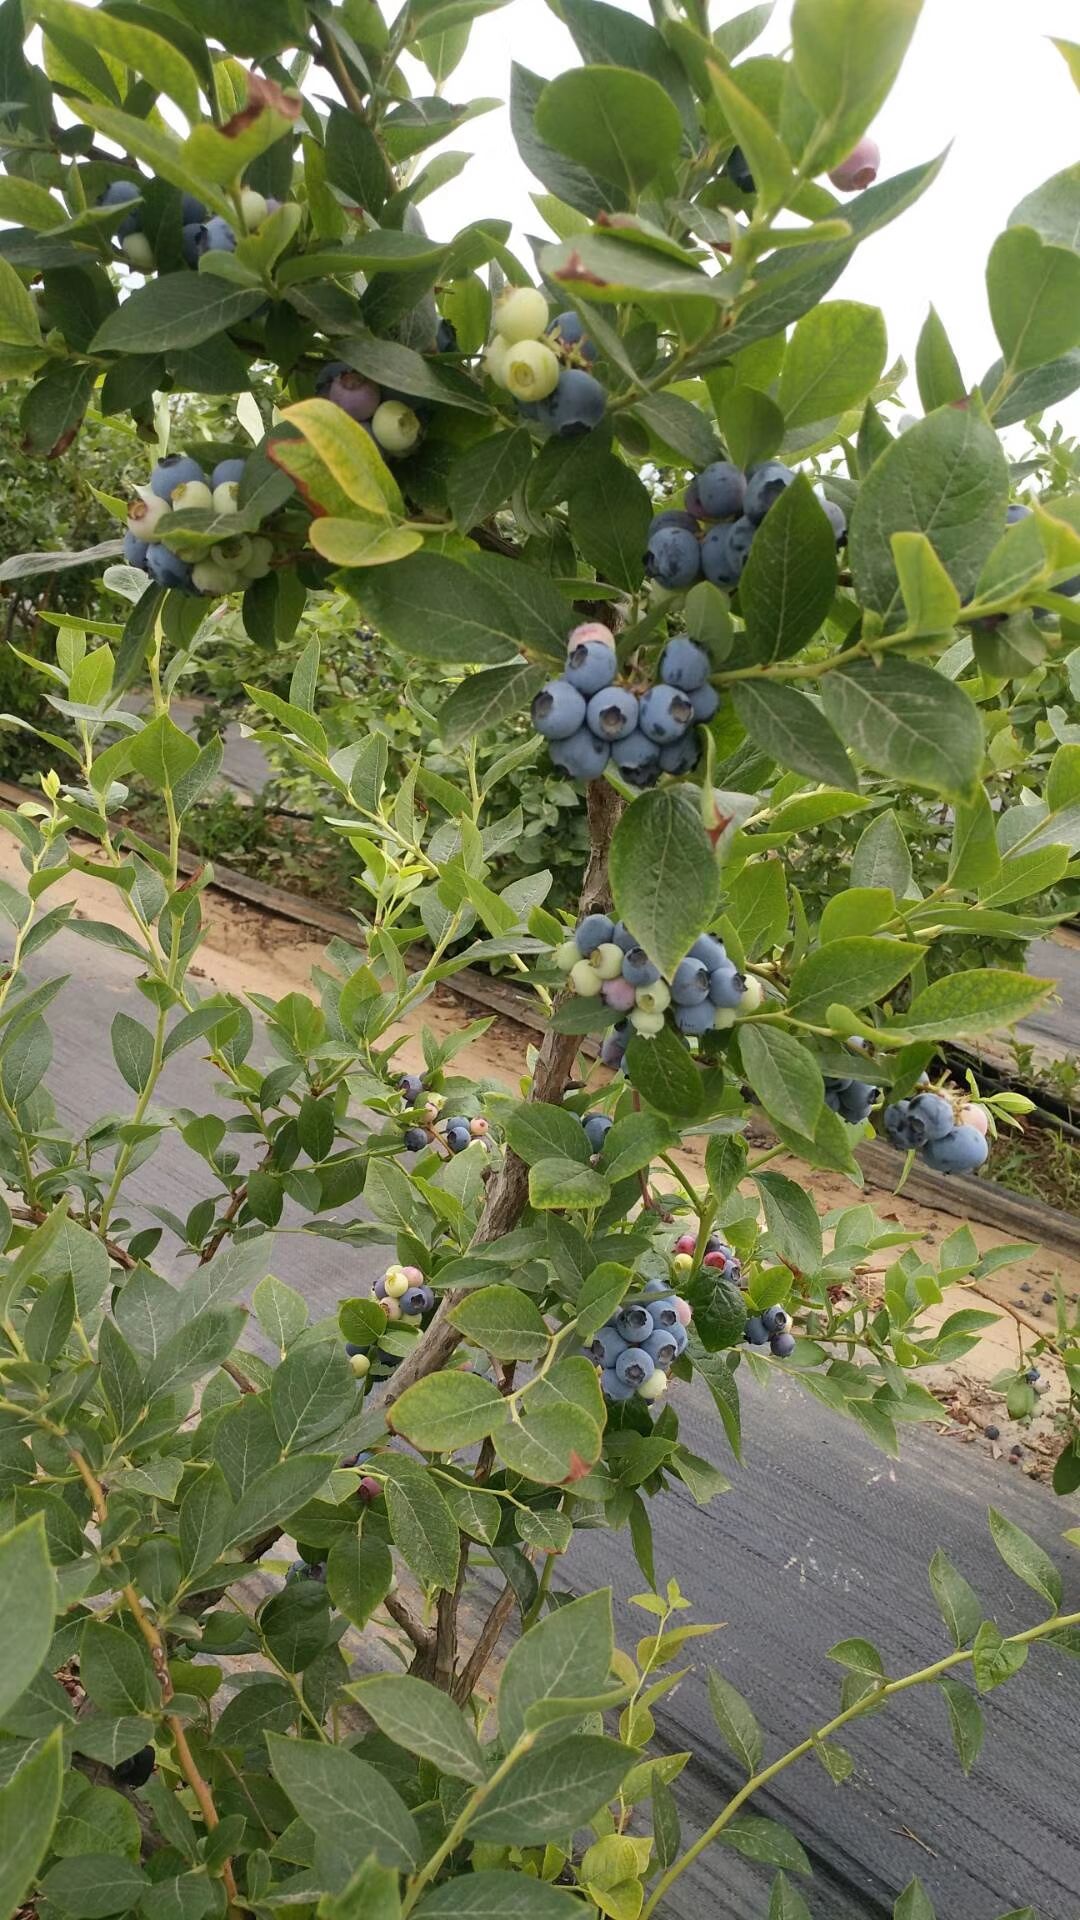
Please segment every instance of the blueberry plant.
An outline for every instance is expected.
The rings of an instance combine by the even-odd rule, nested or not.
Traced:
[[[21,384],[25,450],[67,459],[90,407],[146,444],[145,478],[98,550],[5,560],[5,579],[104,559],[123,622],[54,614],[55,658],[41,663],[57,766],[6,820],[27,878],[0,891],[10,931],[0,1000],[0,1595],[0,1904],[75,1920],[311,1911],[324,1920],[674,1913],[681,1875],[716,1841],[776,1870],[769,1914],[805,1916],[799,1841],[753,1805],[756,1790],[805,1757],[841,1782],[857,1763],[836,1735],[916,1684],[942,1693],[963,1767],[975,1763],[987,1694],[1048,1642],[1053,1660],[1080,1650],[1080,1621],[1046,1552],[999,1513],[990,1522],[1004,1562],[1044,1603],[1036,1622],[1003,1631],[942,1551],[929,1569],[952,1649],[901,1675],[863,1638],[839,1643],[840,1703],[798,1747],[766,1760],[762,1730],[715,1653],[708,1697],[746,1780],[702,1831],[683,1837],[676,1783],[690,1756],[651,1751],[656,1706],[697,1626],[655,1560],[649,1504],[677,1482],[703,1504],[729,1484],[680,1438],[679,1400],[697,1380],[716,1404],[718,1441],[740,1457],[740,1390],[777,1370],[890,1452],[903,1425],[939,1416],[919,1370],[970,1348],[986,1317],[965,1305],[928,1327],[926,1308],[1026,1249],[982,1255],[961,1228],[928,1260],[859,1198],[858,1145],[880,1108],[897,1145],[961,1172],[1016,1107],[925,1080],[938,1043],[1010,1025],[1051,989],[1014,968],[932,974],[936,944],[969,933],[1024,940],[1023,904],[1065,874],[1079,842],[1080,748],[1065,742],[1012,806],[995,811],[982,784],[995,736],[971,677],[1008,685],[1075,639],[1080,509],[1066,486],[1010,510],[1011,470],[998,431],[1080,383],[1079,187],[1071,172],[1027,196],[992,249],[986,284],[1002,359],[972,385],[932,313],[915,356],[924,417],[895,439],[880,408],[901,378],[877,310],[829,294],[855,249],[931,187],[939,160],[882,181],[868,130],[904,56],[919,0],[797,0],[785,58],[750,53],[767,8],[712,24],[700,0],[655,6],[655,25],[598,0],[561,0],[582,64],[549,82],[515,67],[509,117],[551,237],[520,259],[498,217],[431,239],[418,209],[463,160],[434,147],[492,104],[409,92],[402,56],[417,56],[442,90],[488,0],[410,0],[390,19],[370,0],[2,1],[0,26],[0,375]],[[391,785],[380,731],[331,744],[317,713],[318,643],[302,648],[285,696],[254,684],[250,697],[364,865],[355,941],[332,941],[312,998],[206,992],[197,969],[209,872],[181,862],[184,826],[223,758],[174,723],[170,701],[232,607],[268,652],[293,634],[308,593],[332,586],[398,660],[458,669],[437,719],[441,749]],[[73,1130],[52,1098],[49,942],[64,931],[125,955],[140,1001],[110,1024],[129,1105]],[[574,923],[548,910],[550,872],[493,885],[492,862],[521,826],[491,803],[509,756],[491,736],[530,709],[590,828]],[[420,1013],[434,987],[491,955],[527,976],[550,1019],[517,1090],[469,1081]],[[941,883],[920,894],[892,812],[877,810],[849,884],[811,916],[798,889],[799,835],[866,809],[881,784],[939,810],[950,848]],[[616,1646],[610,1593],[569,1597],[558,1575],[578,1528],[629,1530],[648,1628],[632,1654]],[[272,1271],[281,1222],[340,1249],[341,1304],[327,1319]],[[130,1180],[174,1136],[204,1165],[205,1193],[186,1215],[137,1202]],[[785,1151],[853,1182],[852,1204],[821,1217],[808,1189],[771,1164]],[[72,872],[115,887],[116,918],[85,920],[49,897]],[[177,394],[228,400],[220,438],[173,432]],[[117,823],[132,780],[160,796],[164,845]],[[170,1103],[169,1065],[182,1051],[206,1064],[199,1106]],[[1080,1333],[1060,1307],[1053,1346],[1080,1394]],[[756,1102],[777,1141],[753,1156],[744,1137]],[[1058,1490],[1080,1484],[1080,1443],[1068,1434]],[[402,1033],[420,1028],[423,1072],[401,1071]],[[931,1913],[915,1882],[896,1913]],[[891,1249],[879,1295],[861,1275]]]

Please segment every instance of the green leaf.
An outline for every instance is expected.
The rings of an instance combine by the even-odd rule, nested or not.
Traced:
[[[460,1544],[458,1528],[434,1478],[424,1467],[404,1456],[388,1453],[381,1455],[381,1464],[387,1475],[386,1498],[391,1538],[424,1588],[453,1589],[457,1575]]]
[[[440,1773],[478,1785],[485,1778],[484,1759],[475,1734],[457,1705],[430,1683],[407,1675],[383,1674],[363,1679],[346,1689],[391,1741],[434,1765]]]
[[[0,1082],[6,1099],[13,1108],[20,1108],[39,1085],[51,1063],[53,1047],[51,1030],[44,1019],[35,1016],[9,1034],[0,1065]]]
[[[529,1171],[529,1198],[531,1206],[537,1209],[589,1208],[602,1205],[609,1196],[610,1184],[603,1174],[591,1167],[565,1157],[553,1157],[538,1161]]]
[[[839,736],[814,701],[789,684],[764,680],[735,683],[731,691],[735,712],[751,740],[781,765],[813,779],[848,791],[857,788],[857,777]]]
[[[830,610],[836,588],[836,539],[806,475],[798,475],[770,511],[757,533],[739,586],[740,607],[746,623],[746,652],[740,651],[740,662],[769,664],[798,652],[816,633]]]
[[[802,959],[791,976],[787,1009],[801,1020],[816,1024],[822,1021],[830,1005],[838,1001],[857,1011],[872,1006],[908,976],[925,955],[925,947],[885,938],[855,936],[831,940]]]
[[[298,1510],[322,1488],[337,1463],[334,1454],[297,1455],[269,1467],[250,1480],[230,1517],[225,1548],[256,1538],[266,1528]]]
[[[837,1643],[830,1649],[827,1656],[850,1671],[876,1679],[884,1679],[884,1669],[880,1654],[873,1644],[862,1638],[850,1638]]]
[[[592,1467],[600,1456],[602,1434],[599,1421],[576,1404],[541,1404],[534,1394],[525,1402],[521,1420],[497,1428],[493,1440],[498,1457],[512,1471],[540,1485],[560,1486],[574,1482]],[[597,1376],[588,1361],[594,1380]]]
[[[1008,1567],[1026,1584],[1045,1599],[1053,1610],[1059,1610],[1062,1598],[1062,1581],[1059,1571],[1046,1553],[1030,1536],[997,1510],[992,1507],[989,1511],[990,1530],[997,1550]]]
[[[476,569],[442,555],[424,551],[365,575],[355,583],[355,593],[365,613],[384,638],[408,655],[460,664],[518,661],[520,644],[516,624],[499,590],[480,577]],[[566,620],[568,632],[572,617],[568,606]]]
[[[789,1883],[785,1875],[782,1871],[777,1874],[771,1890],[767,1920],[811,1920],[809,1909],[798,1890]]]
[[[627,1070],[631,1083],[650,1106],[685,1123],[696,1115],[702,1105],[702,1088],[700,1075],[685,1045],[671,1028],[666,1025],[659,1035],[646,1037],[635,1034],[631,1036],[626,1056]]]
[[[401,1434],[420,1452],[451,1452],[472,1445],[492,1433],[509,1418],[507,1404],[491,1381],[473,1372],[449,1370],[429,1375],[407,1388],[388,1411],[389,1426]]]
[[[938,1549],[932,1557],[929,1567],[929,1580],[934,1597],[956,1648],[962,1648],[975,1636],[982,1618],[982,1608],[973,1590],[942,1550]]]
[[[893,1910],[893,1920],[936,1920],[935,1911],[920,1881],[916,1877],[908,1885],[895,1902]]]
[[[334,1338],[294,1346],[273,1373],[269,1399],[270,1407],[283,1453],[297,1453],[323,1439],[334,1437],[356,1407],[356,1382],[339,1339]]]
[[[799,1040],[776,1026],[746,1022],[739,1029],[739,1045],[744,1071],[751,1087],[765,1111],[798,1132],[812,1139],[824,1102],[824,1080],[816,1061]]]
[[[824,172],[844,159],[873,120],[888,95],[902,63],[921,10],[922,0],[796,0],[791,25],[795,76],[802,92],[818,114],[819,129],[810,141],[815,160],[814,172]]]
[[[177,348],[197,346],[226,331],[230,327],[250,316],[265,298],[264,289],[234,286],[215,275],[186,271],[155,276],[107,316],[90,345],[95,353],[108,352],[149,354]]]
[[[626,809],[614,831],[608,870],[617,911],[660,970],[669,974],[688,950],[703,925],[711,920],[719,897],[719,871],[693,788],[678,785],[644,794]]]
[[[488,1795],[469,1823],[468,1834],[476,1841],[527,1846],[558,1837],[589,1822],[614,1795],[636,1757],[632,1749],[599,1735],[574,1735],[527,1751]]]
[[[850,301],[824,302],[802,318],[795,327],[783,360],[778,399],[788,429],[809,422],[824,421],[862,404],[878,382],[887,361],[887,340],[884,317],[879,309]]]
[[[960,613],[960,596],[926,535],[914,532],[897,532],[892,537],[892,550],[901,594],[906,612],[905,629],[915,635],[949,635]]]
[[[543,142],[632,196],[676,161],[683,132],[678,110],[659,82],[625,67],[587,66],[564,73],[542,89],[534,114],[535,132]]]
[[[810,1862],[797,1839],[778,1823],[770,1819],[740,1812],[718,1837],[720,1843],[732,1847],[746,1858],[807,1874],[811,1872]]]
[[[710,1707],[720,1732],[742,1767],[750,1776],[757,1772],[761,1764],[764,1743],[762,1731],[751,1709],[743,1697],[719,1671],[710,1668],[707,1677]]]
[[[873,820],[860,837],[853,854],[850,879],[853,887],[862,890],[888,889],[898,901],[907,898],[912,882],[912,862],[904,837],[894,812],[890,808]]]
[[[296,1696],[283,1681],[265,1680],[248,1686],[233,1696],[214,1726],[212,1745],[218,1749],[234,1747],[244,1753],[261,1746],[264,1735],[268,1732],[280,1734],[287,1732],[300,1711]]]
[[[439,707],[439,735],[447,749],[456,746],[475,735],[491,729],[528,708],[533,697],[548,676],[549,668],[523,660],[517,660],[512,663],[467,676]]]
[[[596,570],[600,579],[632,593],[642,582],[648,531],[654,509],[649,494],[641,481],[621,459],[614,456],[590,464],[587,482],[572,489],[569,496],[570,531],[582,558]]]
[[[932,304],[919,337],[916,350],[916,376],[920,398],[925,414],[965,399],[966,391],[963,375],[943,324]]]
[[[580,1901],[571,1893],[516,1871],[483,1868],[457,1876],[426,1893],[414,1911],[414,1920],[574,1920],[582,1911]]]
[[[985,561],[1000,537],[1008,501],[1008,470],[998,437],[974,409],[945,407],[911,427],[883,451],[862,483],[850,522],[848,551],[858,599],[861,605],[882,615],[886,630],[898,630],[905,624],[891,537],[900,531],[925,533],[962,598],[971,597]]]
[[[198,747],[172,720],[167,713],[162,713],[149,722],[128,744],[129,765],[159,793],[172,789],[200,756]]]
[[[220,1467],[214,1464],[198,1475],[185,1494],[179,1510],[178,1529],[181,1564],[185,1576],[189,1577],[214,1564],[224,1549],[233,1503],[229,1488]]]
[[[326,1583],[333,1604],[358,1629],[362,1629],[393,1587],[394,1573],[392,1556],[385,1542],[357,1528],[338,1536],[331,1547],[327,1560]]]
[[[785,427],[783,414],[772,399],[750,386],[736,385],[723,396],[717,407],[717,417],[725,438],[730,458],[740,465],[748,468],[775,454],[783,442]]]
[[[916,995],[907,1013],[892,1023],[913,1039],[962,1038],[1011,1026],[1027,1017],[1056,988],[1056,982],[996,968],[973,973],[969,971],[942,977]]]
[[[406,1872],[415,1868],[422,1850],[418,1829],[402,1798],[375,1767],[343,1747],[268,1734],[267,1742],[273,1774],[299,1815],[321,1841],[346,1860],[350,1871],[356,1871],[371,1854],[384,1866]]]
[[[122,1076],[129,1087],[137,1094],[142,1094],[152,1079],[154,1070],[154,1040],[149,1030],[138,1021],[123,1012],[118,1012],[114,1017],[111,1030],[111,1038],[113,1055]]]
[[[326,177],[331,185],[339,189],[349,204],[367,209],[377,216],[387,196],[388,176],[386,165],[376,134],[348,109],[335,106],[329,112],[324,146]]]
[[[980,1705],[967,1687],[950,1675],[942,1675],[938,1683],[946,1699],[954,1743],[962,1769],[966,1776],[970,1773],[980,1751],[984,1729],[983,1715]]]
[[[59,1808],[64,1770],[63,1729],[55,1726],[38,1750],[30,1754],[0,1789],[0,1914],[14,1915],[24,1901],[46,1854]]]
[[[490,413],[489,403],[480,395],[475,381],[463,373],[435,364],[413,349],[368,330],[357,328],[335,343],[336,350],[349,365],[379,385],[410,397],[429,400],[466,411],[484,414]]]
[[[1005,1640],[993,1622],[984,1621],[976,1634],[973,1649],[973,1668],[975,1680],[980,1692],[987,1692],[1011,1678],[1025,1663],[1029,1649],[1027,1644]]]
[[[1012,226],[993,243],[987,266],[987,290],[993,325],[1011,374],[1043,366],[1080,345],[1080,256],[1071,248],[1046,244],[1039,234],[1028,226]]]
[[[105,1920],[106,1916],[125,1913],[138,1904],[140,1897],[150,1884],[143,1869],[133,1861],[114,1854],[84,1854],[58,1861],[45,1876],[40,1886],[51,1902],[72,1920]]]
[[[158,33],[96,9],[92,14],[72,0],[34,0],[34,14],[51,39],[55,36],[62,52],[64,37],[74,36],[100,53],[122,63],[147,80],[155,91],[166,94],[176,102],[189,122],[198,120],[200,112],[199,87],[195,72],[175,46]]]
[[[575,1694],[583,1696],[602,1692],[609,1683],[614,1646],[611,1593],[603,1588],[560,1606],[555,1612],[542,1617],[527,1635],[515,1642],[502,1669],[498,1697],[499,1732],[504,1749],[509,1750],[524,1733],[528,1711],[539,1702]]]
[[[480,1347],[499,1360],[537,1360],[548,1348],[552,1336],[534,1301],[513,1285],[496,1284],[473,1291],[451,1311],[449,1318],[470,1343]]]
[[[709,79],[724,116],[749,163],[760,203],[767,208],[778,208],[784,204],[791,187],[792,173],[791,159],[783,143],[774,131],[769,118],[747,94],[743,92],[720,66],[710,61],[708,67]]]
[[[466,534],[508,501],[525,481],[532,462],[532,440],[527,428],[520,427],[498,433],[475,443],[455,458],[447,477],[447,490],[450,507],[455,523]]]
[[[761,1195],[769,1243],[779,1258],[797,1274],[813,1274],[820,1268],[822,1257],[821,1227],[813,1200],[805,1190],[787,1177],[773,1172],[765,1172],[754,1177]]]
[[[314,519],[309,529],[309,544],[324,558],[341,567],[362,568],[387,565],[400,560],[417,551],[423,545],[423,537],[418,531],[374,520],[325,516]]]
[[[0,1614],[6,1625],[0,1644],[0,1715],[4,1714],[29,1685],[44,1661],[51,1641],[57,1602],[56,1580],[49,1559],[44,1521],[40,1513],[0,1536]]]
[[[42,337],[37,312],[33,299],[19,276],[7,260],[0,258],[0,341],[6,346],[39,347]]]
[[[614,1184],[647,1167],[658,1154],[668,1151],[677,1143],[677,1131],[656,1115],[642,1112],[628,1114],[616,1121],[605,1137],[600,1157],[601,1169],[610,1181]]]
[[[233,1350],[247,1318],[244,1308],[203,1310],[193,1321],[183,1325],[160,1346],[152,1362],[146,1380],[146,1397],[149,1402],[157,1395],[173,1392],[179,1387],[195,1381],[216,1368]]]
[[[821,687],[826,714],[841,738],[877,772],[951,798],[964,799],[973,791],[982,766],[984,749],[982,723],[977,709],[964,691],[927,666],[891,655],[874,661],[856,661],[826,676]]]
[[[618,187],[588,172],[540,137],[535,124],[535,111],[547,82],[515,62],[511,66],[510,120],[512,133],[523,163],[529,171],[563,202],[587,215],[590,223],[601,210],[613,211],[627,207],[627,194]]]
[[[511,1110],[505,1121],[505,1138],[511,1149],[528,1165],[555,1156],[587,1163],[590,1156],[580,1118],[566,1108],[543,1102],[523,1102]]]
[[[91,1620],[84,1626],[80,1643],[80,1678],[89,1698],[102,1712],[125,1715],[152,1712],[159,1706],[160,1691],[145,1643],[107,1622]]]

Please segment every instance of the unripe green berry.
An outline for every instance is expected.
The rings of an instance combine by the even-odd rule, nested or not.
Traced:
[[[228,481],[220,483],[213,489],[212,498],[212,504],[215,511],[220,514],[231,514],[237,510],[239,487],[237,482]]]
[[[668,1385],[668,1379],[666,1375],[661,1369],[657,1369],[653,1374],[638,1387],[638,1395],[648,1401],[658,1399],[666,1392]]]
[[[589,957],[589,963],[599,975],[602,981],[614,980],[621,975],[624,955],[621,948],[609,941],[598,946]]]
[[[421,424],[415,412],[402,401],[383,401],[376,410],[371,422],[372,432],[377,443],[387,452],[402,455],[410,452],[420,438]]]
[[[599,996],[602,985],[601,977],[589,960],[579,959],[570,972],[569,981],[575,992],[582,997],[590,998]]]
[[[746,988],[739,1002],[739,1012],[745,1014],[757,1011],[763,1003],[764,997],[764,990],[759,979],[755,976],[750,976],[747,980]]]
[[[212,557],[195,563],[192,573],[192,583],[200,593],[217,595],[230,593],[236,589],[237,581],[234,572],[218,563]]]
[[[646,1013],[662,1015],[671,1002],[671,994],[669,986],[662,979],[654,981],[651,985],[637,989],[637,1008]]]
[[[213,496],[210,488],[205,482],[196,480],[183,483],[175,488],[170,498],[170,505],[173,511],[196,510],[211,510],[213,505]]]
[[[153,248],[147,236],[141,232],[136,232],[126,236],[121,243],[121,249],[132,268],[144,274],[153,273],[156,263]]]
[[[506,388],[508,384],[507,375],[507,357],[509,350],[509,344],[500,334],[496,333],[485,350],[483,358],[483,367],[486,374],[500,387]]]
[[[244,226],[249,232],[261,225],[268,212],[268,205],[264,196],[253,188],[243,187],[240,197],[240,211]]]
[[[558,381],[560,369],[556,355],[540,341],[528,339],[511,346],[506,354],[505,363],[506,386],[518,400],[530,403],[541,401],[553,392]]]
[[[496,303],[495,316],[497,330],[509,345],[528,340],[538,340],[545,330],[548,319],[548,304],[542,292],[531,287],[507,288]]]
[[[653,1013],[637,1007],[629,1014],[629,1022],[636,1032],[643,1036],[652,1037],[660,1033],[664,1026],[664,1017],[662,1013]]]
[[[350,1366],[353,1373],[357,1378],[362,1378],[369,1373],[371,1363],[367,1355],[363,1353],[358,1353],[350,1356]]]
[[[582,957],[574,939],[569,939],[556,948],[552,955],[553,962],[558,969],[565,974],[569,974]]]

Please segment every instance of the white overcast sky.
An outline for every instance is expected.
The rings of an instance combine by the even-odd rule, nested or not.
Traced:
[[[883,175],[900,172],[953,144],[944,171],[919,204],[861,248],[834,292],[880,305],[888,322],[890,360],[901,354],[912,367],[918,331],[932,301],[945,323],[969,384],[974,384],[998,355],[986,305],[984,273],[988,250],[1015,203],[1040,182],[1080,158],[1080,95],[1049,36],[1080,39],[1080,0],[927,0],[900,78],[873,128],[883,152]],[[448,145],[476,154],[465,173],[426,203],[429,229],[440,237],[484,212],[513,220],[517,250],[529,261],[521,235],[544,231],[528,195],[537,186],[518,158],[504,111],[467,124]],[[508,100],[510,64],[513,57],[548,78],[578,61],[570,36],[543,0],[511,0],[511,4],[474,24],[467,54],[441,91],[452,100],[488,95]],[[787,46],[791,0],[779,0],[772,22],[753,51],[780,52]],[[712,24],[743,10],[750,0],[712,0]],[[1075,398],[1059,410],[1072,431],[1080,431],[1080,405]],[[651,19],[647,0],[626,0],[626,10]]]

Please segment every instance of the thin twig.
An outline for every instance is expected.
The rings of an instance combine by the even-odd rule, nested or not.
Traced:
[[[390,1593],[385,1596],[382,1604],[393,1620],[400,1626],[419,1653],[428,1656],[434,1651],[435,1637],[434,1632],[419,1621],[405,1602],[396,1593]]]
[[[492,1607],[468,1658],[453,1684],[452,1697],[459,1704],[466,1704],[481,1678],[514,1605],[515,1594],[508,1582]]]

